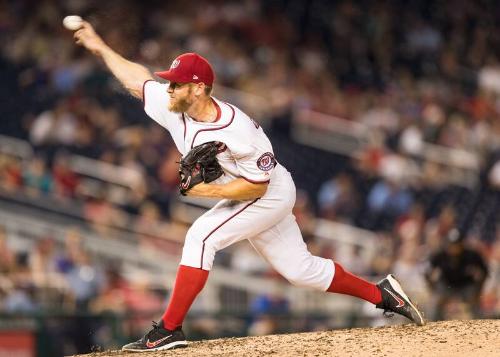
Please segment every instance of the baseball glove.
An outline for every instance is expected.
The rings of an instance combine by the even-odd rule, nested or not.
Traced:
[[[216,158],[219,142],[213,141],[196,146],[190,150],[186,156],[181,159],[179,168],[180,182],[179,187],[181,195],[185,195],[194,186],[202,182],[208,183],[213,181],[220,177],[223,173],[222,167],[221,167]]]

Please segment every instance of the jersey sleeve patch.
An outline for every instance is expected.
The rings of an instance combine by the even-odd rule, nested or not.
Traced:
[[[257,166],[260,170],[265,171],[269,171],[275,167],[276,165],[276,161],[273,154],[274,153],[266,152],[258,158],[257,162]]]

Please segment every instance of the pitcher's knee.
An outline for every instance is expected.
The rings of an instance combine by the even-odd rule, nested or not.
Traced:
[[[307,286],[308,284],[308,268],[303,266],[293,266],[295,267],[288,266],[282,273],[283,276],[292,284],[296,286]]]
[[[187,233],[185,239],[182,255],[181,264],[184,265],[199,268],[201,268],[203,245],[202,237],[198,234],[196,234],[194,230],[190,228]]]
[[[185,238],[184,245],[184,250],[188,249],[191,250],[197,250],[201,251],[203,243],[203,237],[191,227],[188,231]]]
[[[189,240],[186,236],[186,240],[183,247],[181,263],[183,265],[199,268],[201,268],[201,261],[202,247],[197,240]]]
[[[215,257],[216,254],[219,249],[215,243],[215,241],[210,241],[212,240],[208,239],[203,242],[202,251],[202,265],[201,267],[206,270],[210,270],[212,268]]]
[[[181,264],[189,266],[201,268],[209,271],[212,268],[215,255],[218,249],[216,245],[216,241],[201,235],[195,230],[190,229],[186,236],[182,255]]]
[[[296,286],[309,287],[318,290],[325,291],[328,287],[333,277],[333,261],[317,257],[312,256],[299,263],[291,264],[288,265],[279,270],[282,275],[292,284]]]

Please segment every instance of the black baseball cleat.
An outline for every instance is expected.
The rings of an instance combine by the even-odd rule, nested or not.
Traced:
[[[180,326],[173,331],[163,328],[163,320],[158,324],[153,321],[153,328],[143,337],[138,341],[130,343],[122,347],[122,351],[139,352],[158,351],[171,349],[185,347],[188,345],[184,334]]]
[[[382,301],[376,305],[377,308],[384,309],[384,314],[391,312],[399,314],[404,316],[416,323],[417,325],[422,326],[426,323],[422,314],[405,293],[399,283],[393,275],[389,274],[387,277],[380,281],[377,285],[381,291]]]

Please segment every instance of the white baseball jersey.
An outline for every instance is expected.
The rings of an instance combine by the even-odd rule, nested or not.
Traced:
[[[169,97],[167,93],[167,85],[152,81],[148,81],[145,85],[145,110],[148,115],[169,131],[180,153],[184,156],[195,146],[212,141],[218,141],[225,144],[225,150],[218,154],[217,159],[226,174],[213,183],[224,183],[240,177],[254,183],[262,183],[270,181],[271,174],[276,164],[271,143],[260,126],[239,109],[212,97],[218,112],[217,120],[211,123],[199,122],[189,117],[186,113],[181,114],[169,112],[167,108]]]
[[[238,178],[243,178],[252,183],[269,183],[265,195],[258,199],[247,201],[222,200],[193,223],[186,236],[181,263],[183,265],[211,270],[216,251],[247,238],[253,246],[273,267],[293,284],[313,287],[325,291],[330,285],[334,275],[334,265],[332,260],[313,256],[307,249],[292,212],[295,201],[295,186],[289,172],[275,160],[272,145],[260,126],[235,106],[212,98],[218,111],[217,120],[211,123],[199,122],[185,114],[173,113],[168,110],[169,96],[167,90],[169,85],[147,80],[143,88],[144,111],[153,119],[169,131],[180,153],[184,156],[195,146],[212,141],[222,142],[224,146],[217,158],[225,174],[213,183],[222,184]]]

